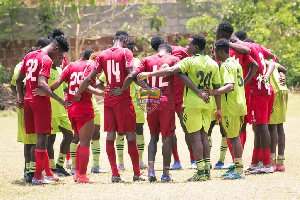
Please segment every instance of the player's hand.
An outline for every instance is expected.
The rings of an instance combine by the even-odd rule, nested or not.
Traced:
[[[74,96],[74,98],[76,102],[80,101],[81,97],[81,94],[79,94],[76,92]]]
[[[105,93],[109,92],[110,90],[110,85],[107,84],[105,88]]]
[[[113,88],[115,89],[110,90],[110,94],[112,97],[122,95],[124,91],[123,92],[122,88],[118,87]]]
[[[220,110],[216,110],[215,113],[215,118],[217,121],[221,121],[222,117],[222,111]]]
[[[214,94],[213,89],[212,91],[208,85],[206,85],[206,87],[207,89],[203,91],[207,92],[209,96],[213,96]]]
[[[199,98],[204,99],[202,100],[206,103],[209,103],[210,101],[209,93],[206,91],[199,91],[197,95],[198,95]]]
[[[141,81],[142,79],[147,78],[150,76],[150,72],[142,72],[137,75],[137,80]]]
[[[35,88],[32,92],[34,96],[46,96],[46,94],[43,90],[39,88]]]
[[[19,100],[17,101],[16,102],[16,107],[20,109],[23,108],[23,102]]]
[[[62,106],[66,107],[71,105],[71,101],[65,101],[61,99],[59,102]]]
[[[286,85],[286,81],[285,74],[280,72],[279,84],[280,83],[282,85]]]

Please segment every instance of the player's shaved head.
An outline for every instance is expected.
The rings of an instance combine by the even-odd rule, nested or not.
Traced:
[[[128,37],[129,36],[127,32],[125,31],[117,31],[115,35],[116,36],[124,36]]]
[[[162,37],[158,36],[154,36],[151,40],[151,47],[156,51],[158,51],[158,47],[162,44],[165,43],[164,39]]]
[[[51,42],[51,40],[45,37],[41,37],[37,39],[36,42],[36,47],[38,47],[42,48],[50,44]]]
[[[247,38],[248,38],[247,34],[244,30],[240,30],[236,32],[235,35],[237,37],[241,40],[243,41]]]
[[[164,43],[160,45],[159,44],[158,51],[159,53],[160,51],[165,50],[167,53],[172,54],[172,47],[168,44]]]

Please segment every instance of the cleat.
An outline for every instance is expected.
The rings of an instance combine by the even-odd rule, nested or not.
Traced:
[[[220,161],[218,161],[215,166],[214,169],[222,169],[222,168],[224,165],[224,163]]]
[[[102,169],[98,166],[95,166],[91,168],[91,173],[107,173],[107,171]]]
[[[125,182],[125,179],[121,178],[123,177],[116,176],[112,176],[112,180],[111,178],[112,182],[112,183],[123,182]]]
[[[206,174],[204,174],[200,175],[196,172],[192,177],[188,179],[189,182],[204,181],[208,180]]]
[[[245,174],[243,173],[241,174],[234,173],[230,174],[226,176],[223,177],[223,179],[230,180],[240,179],[244,179],[245,178]]]
[[[226,172],[221,175],[222,177],[227,176],[230,174],[234,173],[234,166],[233,166],[226,171]]]
[[[118,171],[121,172],[125,171],[125,167],[124,164],[119,164],[118,167]]]
[[[260,173],[273,173],[274,171],[273,166],[269,165],[270,166],[264,166],[260,167],[259,172]]]
[[[37,179],[33,177],[32,180],[32,184],[37,185],[44,184],[48,184],[52,182],[52,181],[45,179],[43,176],[39,179]]]
[[[32,183],[32,180],[34,176],[34,172],[28,172],[26,176],[26,177],[25,181],[28,183]]]
[[[251,171],[257,170],[260,166],[259,164],[258,164],[252,164],[245,170],[250,172]]]
[[[79,170],[75,170],[75,172],[73,176],[74,183],[75,182],[77,182],[79,175]]]
[[[211,180],[210,171],[211,170],[205,170],[205,173],[207,180]]]
[[[77,183],[95,183],[95,181],[90,179],[86,176],[86,174],[82,175],[79,175],[78,180],[77,178]]]
[[[70,172],[72,176],[73,175],[75,174],[75,168],[72,168]]]
[[[142,162],[144,161],[140,161],[139,165],[140,163],[140,169],[147,169],[149,167],[144,163]]]
[[[66,160],[66,166],[65,164],[66,169],[71,169],[72,167],[72,160],[70,159],[68,160]]]
[[[282,165],[276,165],[276,171],[281,172],[285,171],[285,167],[283,163]]]
[[[157,179],[153,170],[149,170],[148,175],[148,180],[151,182],[156,182],[157,180]]]
[[[234,163],[232,161],[230,164],[225,166],[225,165],[221,168],[223,169],[229,169],[234,166]]]
[[[56,182],[64,180],[64,178],[61,178],[56,174],[54,172],[52,176],[45,176],[45,179],[52,182],[55,181]]]
[[[71,176],[71,174],[66,171],[63,167],[56,164],[56,172],[59,172],[58,175],[63,174],[63,176]]]
[[[191,169],[197,169],[197,166],[195,161],[191,161]]]
[[[170,170],[178,170],[182,169],[181,163],[179,161],[175,161],[173,165],[172,166],[171,168],[170,166]]]
[[[175,181],[175,179],[170,175],[168,176],[162,175],[161,180],[161,182],[166,182]]]
[[[136,175],[133,176],[133,181],[139,181],[139,180],[143,181],[148,180],[148,177],[142,174],[140,176]]]

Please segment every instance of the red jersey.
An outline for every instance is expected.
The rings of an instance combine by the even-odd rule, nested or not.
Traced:
[[[92,62],[88,60],[82,60],[75,62],[71,62],[68,66],[62,73],[60,77],[63,80],[68,84],[68,94],[67,100],[72,102],[70,106],[66,107],[68,108],[68,115],[71,117],[80,117],[84,116],[88,114],[92,114],[94,113],[93,106],[91,99],[92,94],[85,91],[81,93],[81,98],[79,102],[75,102],[74,96],[78,89],[85,76],[86,76],[90,73],[92,68],[94,68],[94,62]]]
[[[120,48],[122,47],[116,48],[113,47],[103,51],[97,56],[96,61],[96,66],[98,71],[101,72],[103,70],[106,76],[106,81],[110,88],[111,89],[118,87],[122,87],[125,79],[128,75],[127,68],[133,67],[133,54],[129,49],[125,48]],[[129,104],[132,100],[130,94],[130,88],[128,87],[122,95],[114,97],[110,96],[110,92],[106,93],[104,101],[104,105],[107,106],[112,107],[117,104],[120,105],[120,104],[124,105]]]
[[[153,76],[148,78],[148,82],[151,87],[155,87],[161,89],[162,93],[161,103],[157,108],[157,110],[169,109],[170,110],[175,110],[175,106],[174,87],[174,75],[170,75],[172,76],[162,77],[157,77]],[[163,56],[159,54],[156,54],[151,56],[144,58],[141,62],[139,67],[135,69],[138,73],[143,72],[151,72],[159,70],[160,62],[160,61]],[[179,62],[179,59],[175,57],[170,55],[171,59],[175,59],[172,61],[172,65],[173,65],[178,62]]]
[[[257,62],[259,67],[253,78],[250,80],[249,85],[250,93],[255,96],[264,96],[270,94],[271,89],[272,91],[270,84],[264,84],[263,85],[262,80],[260,77],[266,73],[266,69],[265,58],[266,60],[269,56],[269,52],[263,47],[258,44],[254,43],[245,43],[245,45],[251,49],[250,56]]]
[[[22,68],[21,66],[20,72],[24,74],[26,74],[26,92],[24,98],[25,99],[39,100],[40,99],[49,99],[49,96],[34,96],[32,92],[34,89],[38,88],[38,81],[39,75],[47,76],[45,77],[49,78],[50,74],[50,70],[52,66],[52,62],[51,58],[47,55],[47,53],[41,50],[37,50],[26,55],[23,61]]]
[[[175,75],[174,77],[175,99],[175,103],[178,104],[182,103],[183,101],[184,84],[181,82],[179,78]],[[187,54],[187,49],[183,47],[179,46],[172,46],[172,55],[182,60],[187,57],[189,57],[188,52]]]

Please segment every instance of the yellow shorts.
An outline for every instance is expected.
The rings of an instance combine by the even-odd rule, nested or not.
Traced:
[[[25,127],[24,116],[24,112],[23,108],[21,109],[17,109],[18,123],[18,129],[17,142],[20,142],[24,144],[36,144],[37,140],[37,138],[36,134],[26,134]]]
[[[61,127],[68,130],[73,131],[70,121],[68,117],[69,116],[61,116],[63,117],[52,118],[51,125],[51,134],[55,134],[60,131],[59,127]]]
[[[271,115],[269,122],[269,124],[277,124],[284,123],[286,120],[286,116],[288,97],[288,91],[286,90],[284,91],[280,91],[276,92],[274,98],[274,102],[272,110]]]
[[[134,107],[136,114],[136,123],[145,123],[145,114],[143,110],[138,106],[133,105],[135,106]]]
[[[244,116],[231,117],[227,116],[222,116],[222,124],[224,129],[226,133],[227,138],[234,138],[238,136],[239,136],[241,127],[242,127],[244,120]]]
[[[211,120],[211,109],[193,108],[184,108],[183,113],[183,121],[185,125],[188,132],[189,133],[193,133],[201,130],[203,126],[205,132],[208,132],[210,126]]]
[[[99,125],[100,127],[101,123],[100,112],[95,113],[97,112],[95,112],[94,124],[97,125]]]

